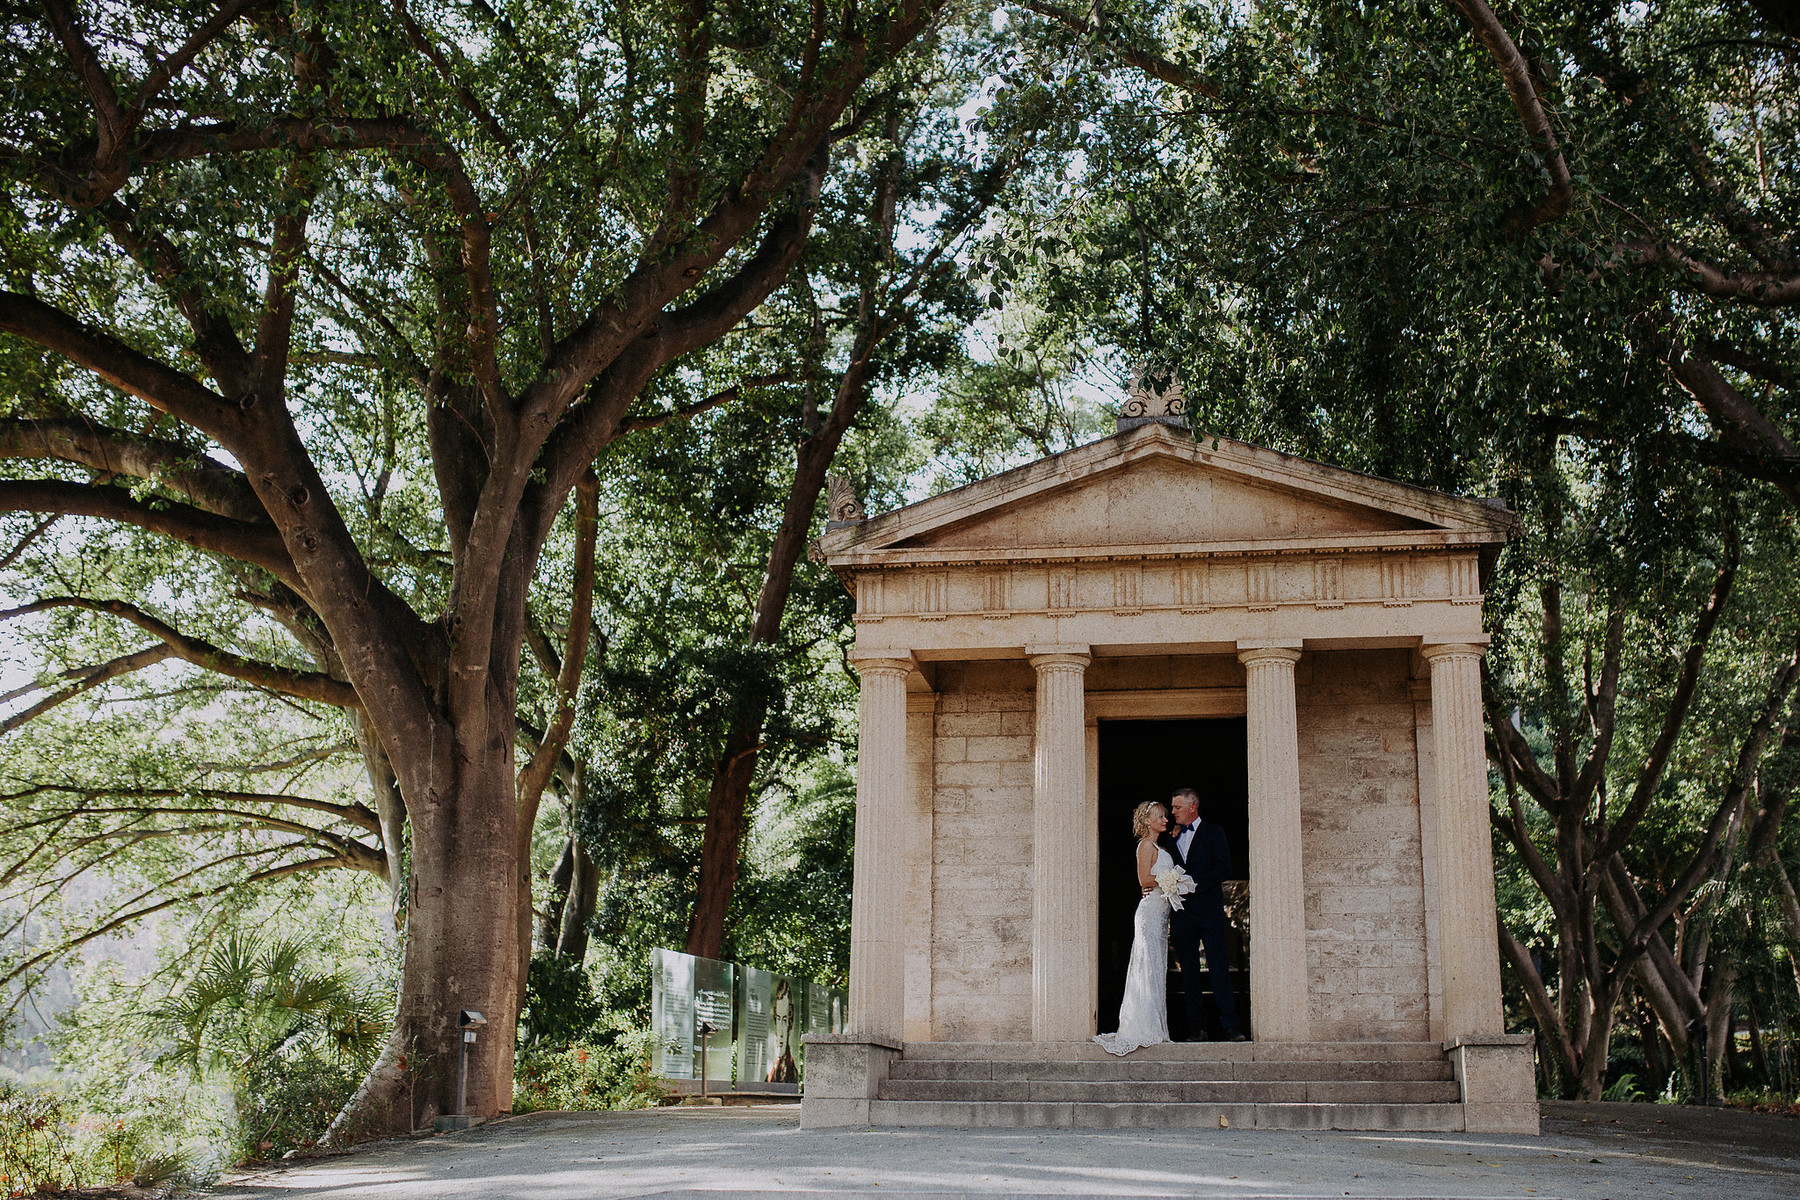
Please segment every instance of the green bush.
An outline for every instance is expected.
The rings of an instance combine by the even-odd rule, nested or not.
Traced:
[[[590,978],[580,961],[540,952],[530,960],[526,996],[520,1016],[519,1044],[552,1045],[569,1044],[598,1020],[604,1011],[595,999]]]
[[[178,1150],[163,1150],[161,1136],[143,1121],[73,1117],[66,1098],[49,1093],[14,1090],[0,1084],[0,1196],[53,1195],[99,1185],[130,1183],[143,1187],[193,1180],[192,1163]]]
[[[661,1102],[666,1094],[650,1068],[655,1040],[647,1029],[597,1028],[582,1038],[558,1047],[521,1048],[515,1075],[514,1111],[629,1109],[653,1106]]]
[[[282,1057],[267,1057],[254,1060],[245,1072],[245,1087],[240,1098],[237,1154],[240,1159],[278,1158],[290,1150],[312,1149],[363,1079],[364,1067],[358,1060],[329,1057],[312,1052]]]
[[[1602,1099],[1606,1101],[1619,1102],[1640,1102],[1645,1098],[1637,1085],[1637,1074],[1627,1072],[1603,1092]]]

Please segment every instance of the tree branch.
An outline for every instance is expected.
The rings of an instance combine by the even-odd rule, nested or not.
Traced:
[[[576,697],[585,668],[592,620],[597,544],[599,481],[590,471],[576,489],[576,548],[568,633],[559,674],[553,690],[555,708],[545,731],[517,782],[519,861],[529,863],[529,851],[542,794],[568,741],[576,713]]]
[[[74,463],[106,475],[122,475],[166,486],[205,511],[250,524],[268,524],[268,515],[242,473],[192,447],[176,441],[127,433],[83,419],[0,418],[0,459],[46,459]]]
[[[178,503],[135,500],[125,488],[50,480],[0,480],[0,511],[30,511],[110,520],[158,533],[193,547],[259,566],[298,591],[305,591],[279,535],[271,527],[248,524]]]
[[[701,400],[656,414],[639,417],[626,417],[616,426],[615,437],[638,431],[659,427],[672,421],[686,421],[706,411],[739,400],[744,392],[774,385],[792,382],[792,375],[777,373],[749,377]]]
[[[178,905],[218,895],[230,890],[313,870],[344,867],[349,865],[337,856],[326,856],[259,870],[242,879],[176,896],[120,915],[117,908],[101,925],[46,949],[13,966],[0,980],[0,987],[9,984],[36,967],[139,920]],[[227,855],[177,877],[177,881],[229,863],[290,851],[305,843],[291,843]],[[141,893],[131,903],[144,898],[150,893]]]
[[[232,653],[199,638],[188,636],[127,602],[64,596],[47,598],[0,613],[0,621],[35,613],[70,608],[113,615],[130,622],[161,640],[177,656],[193,665],[273,692],[346,708],[361,707],[361,701],[352,685],[319,672],[304,671],[261,662]]]
[[[1645,237],[1622,243],[1617,251],[1628,266],[1669,266],[1681,270],[1702,294],[1716,298],[1743,302],[1761,308],[1783,307],[1800,303],[1800,271],[1728,271],[1661,240]]]
[[[1594,854],[1594,861],[1600,861],[1623,848],[1648,810],[1690,708],[1710,639],[1733,589],[1741,546],[1734,526],[1728,525],[1724,536],[1725,548],[1707,603],[1697,619],[1658,736],[1646,754],[1633,791],[1627,805]]]
[[[11,732],[55,707],[117,677],[149,667],[174,655],[173,648],[164,645],[149,647],[96,666],[79,670],[79,683],[46,697],[30,707],[0,721],[0,736]]]
[[[1711,360],[1677,345],[1668,356],[1668,366],[1680,384],[1706,413],[1726,441],[1750,448],[1762,458],[1771,460],[1778,469],[1767,476],[1791,502],[1800,505],[1800,450],[1758,409],[1723,377]]]
[[[1087,19],[1065,8],[1039,0],[1022,0],[1023,7],[1061,24],[1079,34],[1096,39],[1123,62],[1151,77],[1182,90],[1217,100],[1222,96],[1217,85],[1202,75],[1181,66],[1164,57],[1131,44],[1099,23],[1090,24]]]
[[[240,423],[240,411],[218,394],[187,375],[128,346],[111,336],[32,296],[0,290],[0,331],[16,334],[57,353],[162,412],[178,418],[226,445]]]
[[[1449,0],[1463,15],[1497,66],[1521,122],[1548,177],[1549,190],[1543,198],[1530,206],[1515,206],[1502,220],[1502,227],[1518,235],[1562,217],[1572,205],[1573,181],[1544,108],[1529,64],[1491,8],[1482,0]]]

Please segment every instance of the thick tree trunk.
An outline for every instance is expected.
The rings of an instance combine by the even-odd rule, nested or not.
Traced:
[[[589,925],[596,908],[600,877],[600,870],[577,839],[574,848],[574,863],[569,891],[563,908],[558,936],[554,944],[557,956],[579,962],[584,961],[589,941]]]
[[[479,1011],[486,1020],[469,1049],[466,1111],[486,1118],[511,1109],[513,1049],[518,1002],[514,992],[516,921],[514,909],[514,779],[510,740],[485,736],[458,741],[468,756],[458,763],[460,780],[451,792],[414,798],[411,807],[413,837],[402,975],[393,1032],[376,1066],[325,1136],[328,1144],[343,1144],[369,1136],[409,1132],[457,1111],[462,1009]]]
[[[760,709],[753,725],[748,717],[740,717],[730,730],[710,788],[702,844],[699,884],[686,945],[687,953],[718,960],[723,954],[725,929],[737,877],[746,821],[747,802],[758,760],[757,748],[763,731]]]
[[[1707,1051],[1711,1077],[1709,1091],[1713,1095],[1722,1095],[1730,1066],[1732,1015],[1739,968],[1732,955],[1722,953],[1716,957],[1711,973],[1707,999]]]
[[[572,834],[565,841],[557,862],[549,877],[549,894],[545,911],[539,924],[537,944],[554,950],[560,942],[559,932],[574,875],[577,838]]]
[[[1586,1037],[1580,1048],[1582,1059],[1577,1098],[1589,1102],[1601,1101],[1605,1089],[1615,1005],[1609,1002],[1595,1004]]]

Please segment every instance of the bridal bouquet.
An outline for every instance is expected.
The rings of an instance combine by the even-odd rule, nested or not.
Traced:
[[[1172,909],[1181,910],[1184,906],[1181,897],[1193,892],[1196,886],[1192,878],[1183,871],[1171,867],[1155,873],[1153,877],[1159,889],[1167,896]]]

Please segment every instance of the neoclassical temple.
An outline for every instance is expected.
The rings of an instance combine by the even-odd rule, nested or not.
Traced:
[[[854,663],[862,677],[849,1012],[845,1034],[808,1038],[805,1124],[1234,1125],[1537,1131],[1530,1039],[1506,1034],[1502,1018],[1480,685],[1483,580],[1512,528],[1505,507],[1383,480],[1153,420],[1121,421],[1119,434],[871,519],[840,498],[819,549],[856,598]],[[1167,800],[1171,784],[1197,787],[1205,819],[1224,824],[1248,892],[1242,948],[1250,1043],[1176,1044],[1112,1061],[1089,1039],[1115,1019],[1137,888],[1130,871],[1130,808],[1143,799]]]

